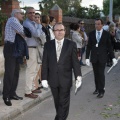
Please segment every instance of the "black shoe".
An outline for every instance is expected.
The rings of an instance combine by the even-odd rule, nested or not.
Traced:
[[[111,64],[107,64],[108,68],[109,67],[113,66]]]
[[[16,95],[13,96],[9,98],[11,99],[18,100],[23,100],[23,97],[20,97]]]
[[[12,104],[9,98],[3,98],[4,102],[7,106],[12,106]]]
[[[99,94],[98,90],[96,90],[92,93],[95,94]]]
[[[81,66],[85,66],[87,65],[82,63]]]
[[[99,98],[101,98],[105,95],[103,93],[99,93],[97,96]]]

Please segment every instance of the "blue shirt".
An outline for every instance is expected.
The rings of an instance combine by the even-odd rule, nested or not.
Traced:
[[[30,38],[26,38],[27,45],[30,46],[38,46],[38,44],[37,40],[40,36],[41,32],[40,34],[40,27],[39,29],[40,26],[36,23],[35,22],[30,20],[30,19],[27,18],[23,23],[23,27],[24,26],[28,28],[29,28],[30,32],[31,30],[32,37]]]

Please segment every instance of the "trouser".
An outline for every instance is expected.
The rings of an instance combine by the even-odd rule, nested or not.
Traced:
[[[107,64],[108,64],[112,65],[112,58],[108,52],[107,57]]]
[[[3,98],[9,98],[15,95],[16,95],[16,91],[18,83],[19,75],[19,63],[18,63],[16,58],[14,57],[13,56],[14,43],[6,42],[8,43],[5,43],[3,52],[5,60],[4,63],[5,71],[3,81]]]
[[[70,88],[64,88],[58,87],[56,88],[51,88],[52,93],[54,100],[55,107],[56,109],[56,113],[55,120],[66,120],[69,112],[70,98]]]
[[[26,94],[30,94],[33,92],[31,91],[36,89],[35,86],[34,81],[39,69],[39,66],[37,62],[37,49],[35,48],[29,48],[29,60],[27,60],[26,76],[26,80],[25,91]]]
[[[104,93],[105,91],[104,87],[105,89],[105,74],[104,76],[105,67],[106,63],[101,63],[97,61],[96,63],[92,63],[94,73],[95,81],[95,86],[97,91],[98,89],[99,93]]]
[[[85,47],[86,46],[82,47],[81,52],[81,57],[80,64],[83,64],[83,60],[82,62],[84,51],[85,53]]]

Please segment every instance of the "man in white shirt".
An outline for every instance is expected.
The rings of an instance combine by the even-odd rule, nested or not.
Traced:
[[[105,90],[105,77],[104,73],[107,60],[107,56],[108,50],[113,61],[113,65],[116,65],[117,64],[117,60],[115,58],[112,47],[109,33],[106,31],[102,29],[103,25],[103,21],[100,19],[96,19],[95,22],[95,26],[96,30],[95,30],[90,33],[88,38],[89,38],[87,47],[86,52],[86,65],[90,66],[90,61],[91,61],[93,67],[95,82],[95,92],[94,90],[93,94],[97,94],[98,99],[99,98],[102,98],[104,96]],[[90,60],[89,59],[90,57]]]
[[[77,56],[77,48],[75,43],[74,42],[64,38],[65,34],[65,28],[63,24],[61,23],[56,23],[53,29],[55,37],[55,39],[45,43],[43,56],[42,67],[42,83],[43,87],[47,88],[49,83],[53,95],[56,111],[56,115],[55,120],[66,120],[68,115],[69,110],[70,98],[70,89],[72,85],[72,69],[74,70],[76,81],[76,85],[77,89],[81,85],[82,81],[80,65]]]

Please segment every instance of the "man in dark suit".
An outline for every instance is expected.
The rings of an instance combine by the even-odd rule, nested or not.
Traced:
[[[72,69],[74,70],[76,81],[76,87],[80,87],[82,82],[81,71],[79,63],[77,56],[77,48],[75,43],[74,42],[64,38],[65,34],[65,28],[63,24],[61,23],[56,23],[53,29],[55,37],[55,40],[50,41],[46,43],[45,42],[44,48],[42,68],[42,83],[43,87],[47,88],[49,83],[51,90],[51,91],[53,95],[56,111],[56,115],[55,120],[66,120],[68,115],[69,110],[70,98],[70,89],[72,85]]]
[[[102,29],[103,25],[103,21],[100,19],[96,19],[95,22],[95,26],[96,30],[92,31],[89,35],[89,37],[86,53],[86,63],[89,67],[90,63],[90,61],[91,61],[93,68],[95,80],[95,88],[96,88],[94,92],[92,93],[94,94],[98,94],[97,96],[98,98],[102,98],[104,96],[105,90],[105,77],[104,72],[107,60],[107,56],[108,50],[112,58],[113,64],[114,65],[118,64],[117,63],[117,60],[115,58],[112,47],[109,33],[106,31]],[[90,60],[89,61],[89,56],[90,56]],[[91,57],[90,55],[91,54]]]

